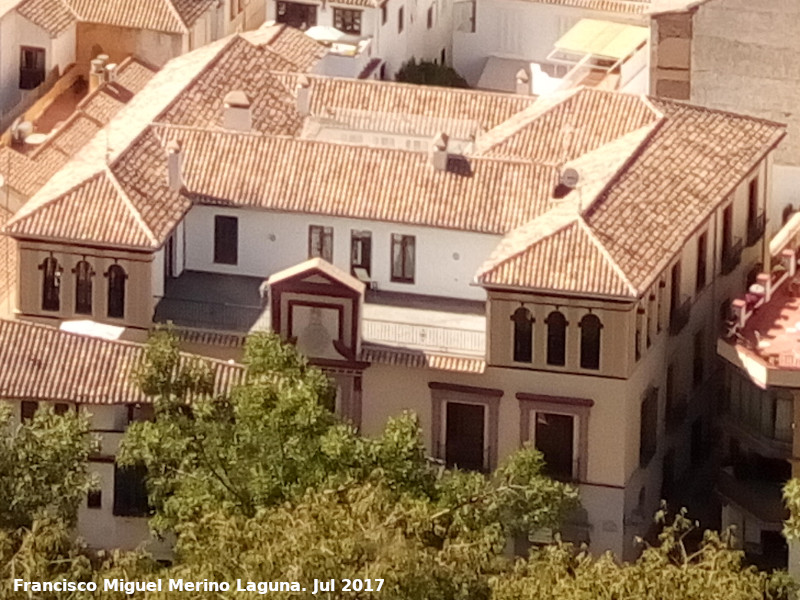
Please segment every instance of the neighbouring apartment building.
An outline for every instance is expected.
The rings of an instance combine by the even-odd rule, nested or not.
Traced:
[[[629,559],[636,551],[632,538],[647,531],[660,498],[708,443],[712,405],[709,382],[723,307],[740,292],[750,271],[768,259],[763,216],[771,194],[770,163],[785,130],[777,123],[655,98],[580,87],[544,97],[437,88],[309,75],[322,57],[319,46],[297,31],[278,28],[234,36],[168,62],[77,155],[51,178],[11,220],[4,231],[16,241],[18,257],[17,313],[21,319],[46,322],[86,319],[142,330],[172,320],[191,349],[222,358],[240,357],[242,337],[250,330],[273,329],[292,342],[337,381],[339,412],[369,435],[380,430],[388,417],[408,408],[419,413],[428,451],[451,465],[485,471],[528,441],[544,453],[548,474],[578,485],[584,510],[569,523],[569,536]]]
[[[761,270],[731,305],[731,318],[716,347],[726,365],[723,416],[723,467],[718,480],[717,491],[723,501],[723,526],[735,525],[742,548],[755,555],[779,555],[785,544],[782,534],[783,522],[788,516],[782,497],[782,487],[790,477],[798,477],[796,457],[800,448],[800,435],[794,418],[800,411],[800,278],[797,267],[800,248],[800,214],[795,213],[770,243],[770,252]],[[791,544],[789,566],[796,569],[798,562],[797,545]]]
[[[136,469],[119,467],[115,461],[118,446],[130,422],[151,419],[153,415],[152,399],[144,395],[131,378],[133,370],[144,358],[144,347],[139,344],[64,331],[45,325],[0,319],[0,400],[13,404],[12,425],[32,418],[40,406],[49,405],[59,414],[74,410],[86,410],[90,416],[90,431],[100,440],[100,448],[89,458],[89,469],[97,479],[98,487],[89,493],[78,513],[77,532],[93,549],[113,547],[132,550],[143,544],[158,558],[169,558],[171,550],[168,544],[151,537],[146,518],[150,512],[142,473]],[[226,393],[243,380],[244,370],[240,365],[209,359],[202,359],[214,374],[214,394]],[[199,358],[184,354],[181,360],[195,360]]]
[[[768,232],[773,235],[800,204],[800,120],[796,108],[800,76],[797,66],[800,62],[800,4],[785,0],[656,0],[652,17],[651,94],[689,101],[695,104],[786,122],[788,135],[775,156],[773,184],[773,201],[768,214]]]
[[[301,2],[286,0],[267,0],[267,19],[302,29],[315,39],[326,43],[339,58],[329,59],[324,72],[331,75],[355,77],[391,79],[402,64],[411,58],[450,64],[452,49],[452,32],[453,0],[336,0],[332,2],[321,0],[305,0]],[[355,69],[354,64],[360,65],[361,69]]]
[[[521,69],[525,72],[536,96],[581,85],[646,94],[648,89],[649,19],[650,0],[481,0],[456,0],[454,4],[453,66],[473,87],[514,92],[516,76]]]

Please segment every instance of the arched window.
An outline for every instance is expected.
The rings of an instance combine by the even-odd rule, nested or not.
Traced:
[[[42,272],[42,310],[55,311],[60,311],[60,279],[62,270],[57,260],[52,256],[44,259],[39,268]]]
[[[565,365],[566,328],[568,324],[564,315],[558,311],[553,311],[548,316],[545,321],[547,325],[547,364],[561,366]]]
[[[125,308],[125,291],[127,275],[124,269],[118,263],[110,266],[106,275],[108,279],[108,300],[107,315],[111,318],[124,318]]]
[[[79,314],[92,314],[92,278],[94,274],[90,264],[86,260],[82,260],[75,265],[74,272],[76,280],[75,305],[75,312]]]
[[[602,325],[599,318],[593,314],[587,314],[582,319],[579,325],[581,330],[580,367],[587,369],[599,369],[601,341],[601,333]]]
[[[532,327],[533,319],[529,310],[523,307],[521,307],[516,310],[511,318],[514,324],[514,347],[513,360],[516,362],[532,362]]]

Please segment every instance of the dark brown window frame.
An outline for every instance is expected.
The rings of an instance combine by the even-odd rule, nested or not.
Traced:
[[[319,257],[333,264],[334,245],[334,234],[333,227],[320,225],[309,225],[308,232],[308,259]]]
[[[46,48],[27,46],[20,46],[19,81],[19,88],[26,90],[35,89],[45,81],[46,77]],[[31,66],[26,64],[26,57],[34,55],[36,64]]]
[[[574,481],[586,481],[588,470],[588,444],[590,412],[594,404],[594,400],[583,398],[560,397],[526,393],[520,393],[515,394],[519,404],[520,416],[520,446],[530,443],[534,444],[535,440],[531,439],[531,424],[536,413],[561,414],[572,416],[578,420],[577,465],[573,478]]]
[[[415,282],[416,260],[416,236],[403,234],[391,234],[390,278],[392,282],[413,284]],[[397,251],[401,257],[399,273],[395,267],[396,265],[395,258]],[[410,254],[410,261],[411,265],[409,269],[409,245],[411,249]]]
[[[215,215],[214,220],[214,254],[213,261],[216,264],[231,265],[238,265],[238,256],[239,220],[237,216],[223,215]]]
[[[76,314],[93,315],[93,278],[95,274],[90,263],[84,258],[76,264],[72,271],[75,276],[75,306],[74,310]]]
[[[333,9],[333,24],[335,28],[342,32],[357,35],[361,35],[362,27],[362,21],[363,11],[355,9],[351,9],[335,7]]]
[[[485,430],[486,458],[485,471],[490,472],[497,466],[497,459],[499,432],[499,404],[504,392],[498,389],[469,386],[439,382],[429,382],[428,386],[431,391],[432,410],[431,427],[432,454],[444,460],[445,428],[445,422],[444,418],[447,402],[483,405],[485,409]]]
[[[50,255],[38,266],[42,273],[42,282],[41,305],[42,310],[56,312],[60,311],[60,295],[62,267],[54,256]]]
[[[125,318],[126,300],[126,281],[128,276],[124,268],[116,262],[108,267],[109,268],[105,274],[107,281],[107,318]]]

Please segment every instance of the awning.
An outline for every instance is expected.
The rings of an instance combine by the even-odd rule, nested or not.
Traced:
[[[606,59],[618,62],[631,55],[649,39],[649,31],[648,27],[643,27],[593,19],[582,19],[555,43],[555,49],[553,53],[576,55],[580,57],[589,56],[600,59]]]

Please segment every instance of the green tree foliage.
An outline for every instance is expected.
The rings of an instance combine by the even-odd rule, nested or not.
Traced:
[[[395,75],[396,81],[416,84],[446,87],[467,88],[469,87],[465,79],[452,68],[448,66],[430,61],[418,61],[412,57],[410,60],[404,63]]]
[[[793,598],[796,588],[785,573],[766,574],[743,564],[744,553],[732,549],[729,536],[706,531],[699,549],[693,552],[687,550],[685,539],[695,526],[682,512],[660,533],[658,544],[646,547],[640,557],[632,563],[621,563],[609,554],[596,559],[584,552],[577,553],[568,545],[559,544],[534,552],[528,561],[518,563],[513,571],[493,581],[493,600],[685,600],[718,600],[772,600]],[[661,512],[656,518],[664,520]]]
[[[10,406],[0,403],[0,529],[13,530],[23,527],[30,528],[35,518],[47,516],[56,517],[69,524],[74,523],[79,505],[92,483],[87,468],[88,457],[97,444],[90,435],[87,414],[71,412],[58,416],[48,407],[39,408],[32,420],[12,427]]]
[[[541,459],[532,451],[521,452],[489,479],[477,474],[446,471],[426,458],[416,418],[408,413],[390,421],[381,437],[363,438],[351,426],[338,420],[329,409],[334,396],[330,380],[272,334],[253,334],[246,347],[247,380],[226,398],[212,398],[196,383],[208,377],[187,377],[170,332],[159,332],[149,344],[144,367],[137,374],[142,382],[159,382],[148,389],[157,391],[155,421],[131,425],[121,448],[120,463],[147,465],[148,484],[155,512],[154,524],[159,531],[171,529],[180,534],[178,551],[191,553],[189,539],[212,544],[199,524],[208,516],[253,519],[263,510],[302,500],[310,492],[364,484],[376,485],[400,498],[408,497],[427,504],[438,516],[432,533],[443,527],[481,528],[489,526],[501,534],[552,525],[575,499],[574,491],[541,475]],[[448,534],[443,533],[431,541],[440,544]]]

